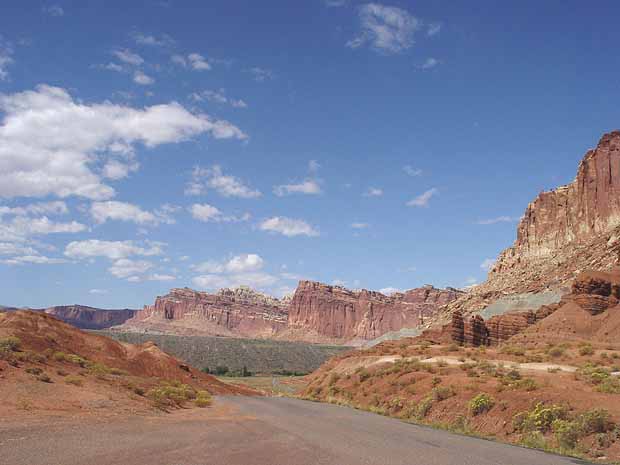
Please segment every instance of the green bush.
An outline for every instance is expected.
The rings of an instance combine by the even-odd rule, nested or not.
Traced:
[[[611,377],[604,380],[595,387],[598,392],[612,394],[620,394],[620,380],[615,377]]]
[[[185,402],[196,398],[196,392],[188,385],[183,384],[177,381],[173,381],[171,382],[161,382],[160,385],[148,391],[147,395],[154,403],[156,407],[163,409],[170,407],[181,407]]]
[[[577,443],[580,438],[581,434],[579,427],[576,422],[561,419],[557,419],[552,422],[552,429],[559,446],[564,449],[572,450],[576,447]]]
[[[43,371],[41,368],[35,367],[31,367],[33,368],[28,368],[24,371],[27,373],[37,376],[43,373]]]
[[[19,350],[21,346],[21,340],[16,337],[10,336],[8,337],[0,338],[0,352],[14,352]]]
[[[415,415],[417,419],[422,419],[426,417],[430,411],[433,405],[433,399],[431,396],[423,398],[417,406]]]
[[[614,424],[611,422],[609,412],[604,409],[592,409],[579,415],[575,420],[583,434],[586,435],[596,433],[603,433],[608,431],[613,428]]]
[[[469,409],[473,416],[478,415],[486,412],[490,410],[495,405],[495,401],[492,397],[485,393],[480,393],[470,400],[469,405]]]
[[[194,401],[195,405],[200,408],[204,408],[212,404],[212,398],[209,392],[204,390],[200,390],[196,392],[196,397]]]
[[[579,354],[583,356],[589,356],[594,354],[594,350],[591,344],[585,344],[579,348]]]
[[[567,418],[567,410],[565,407],[557,405],[551,405],[547,406],[540,402],[532,409],[533,410],[521,412],[515,415],[513,419],[513,425],[516,430],[522,432],[530,432],[535,431],[546,432],[550,430],[553,422],[560,419],[563,420]]]
[[[454,396],[456,394],[453,388],[444,386],[445,387],[437,387],[432,390],[432,396],[435,401],[439,402],[447,399]]]

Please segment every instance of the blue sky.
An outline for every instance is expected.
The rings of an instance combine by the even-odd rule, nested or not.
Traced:
[[[2,2],[0,15],[0,304],[36,306],[78,303],[104,307],[139,307],[175,286],[210,290],[244,283],[279,296],[292,290],[300,278],[374,289],[406,289],[425,284],[460,287],[485,280],[485,264],[514,241],[517,219],[539,191],[572,181],[580,158],[605,132],[619,127],[620,37],[616,22],[620,8],[616,2],[598,1],[595,8],[583,2],[446,2],[430,1],[375,3],[331,0],[299,1]]]

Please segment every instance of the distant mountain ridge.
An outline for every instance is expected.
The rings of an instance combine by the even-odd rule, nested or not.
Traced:
[[[80,329],[106,329],[113,326],[120,325],[130,318],[134,316],[137,310],[129,309],[103,309],[80,305],[57,306],[37,309],[0,306],[0,310],[7,311],[28,310],[36,312],[42,312],[53,316]]]

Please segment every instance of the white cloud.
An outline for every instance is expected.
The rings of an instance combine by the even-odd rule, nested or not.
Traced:
[[[138,54],[133,52],[128,49],[119,49],[121,50],[116,50],[111,53],[121,61],[127,64],[135,66],[139,66],[144,63],[144,59]]]
[[[129,163],[118,161],[120,160],[109,160],[103,167],[102,172],[102,176],[109,179],[116,180],[122,179],[128,176],[130,172],[137,171],[139,168],[139,163],[133,161]]]
[[[437,35],[441,31],[442,25],[441,23],[429,23],[427,29],[427,33],[428,37]]]
[[[37,251],[31,247],[27,246],[19,245],[14,243],[4,242],[0,242],[0,255],[33,255],[37,254]]]
[[[308,170],[310,173],[314,173],[318,172],[321,167],[317,160],[310,160],[308,163]]]
[[[226,94],[225,89],[221,88],[218,90],[206,90],[199,92],[195,92],[190,95],[190,98],[197,102],[207,101],[222,104],[228,104],[235,108],[248,108],[246,102],[241,99],[237,99],[229,98]]]
[[[155,273],[153,274],[148,276],[147,279],[149,281],[172,281],[177,279],[177,277],[173,275],[161,274]]]
[[[494,218],[478,220],[476,224],[483,225],[491,225],[499,223],[506,223],[519,221],[519,217],[504,216],[500,216]]]
[[[153,263],[142,260],[135,260],[124,258],[114,261],[113,263],[108,269],[109,273],[118,278],[134,278],[144,273],[153,267]]]
[[[383,191],[381,188],[370,187],[363,195],[367,197],[375,197],[382,196],[384,192]]]
[[[187,61],[184,56],[177,54],[175,54],[171,56],[171,59],[172,63],[176,64],[183,67],[187,67]]]
[[[232,288],[242,286],[248,286],[255,289],[266,288],[275,284],[278,280],[275,276],[265,273],[240,273],[242,274],[224,275],[219,275],[209,274],[197,276],[192,279],[192,283],[199,288],[209,290],[214,290],[224,288]]]
[[[4,114],[0,130],[0,197],[35,196],[55,195],[61,197],[75,195],[100,200],[112,197],[115,190],[101,182],[101,175],[96,172],[97,161],[111,157],[127,156],[127,151],[132,152],[136,144],[143,144],[150,148],[166,143],[180,142],[202,133],[207,133],[218,139],[234,138],[245,139],[246,135],[238,128],[227,121],[211,119],[208,115],[191,113],[177,103],[161,104],[139,109],[107,102],[100,104],[88,104],[74,101],[67,91],[61,88],[41,85],[34,90],[11,94],[0,94],[0,109]]]
[[[489,271],[493,266],[495,264],[495,260],[491,258],[487,258],[480,264],[480,268],[484,270]]]
[[[260,82],[264,82],[268,80],[272,80],[274,78],[274,74],[272,70],[258,67],[254,67],[247,70],[248,73],[252,74],[255,81]]]
[[[371,226],[367,223],[362,223],[358,222],[356,223],[352,223],[351,226],[352,228],[357,229],[366,229],[370,227]]]
[[[259,191],[251,188],[246,185],[237,177],[230,175],[224,175],[220,165],[214,165],[209,168],[194,167],[191,179],[186,186],[185,195],[200,195],[205,193],[207,189],[213,189],[221,195],[225,197],[250,198],[257,198],[263,194]]]
[[[303,220],[284,217],[273,217],[263,221],[259,225],[259,230],[283,234],[288,237],[303,235],[311,237],[319,236],[319,231]]]
[[[104,65],[97,65],[94,67],[101,68],[111,71],[118,72],[120,73],[125,71],[124,67],[118,64],[113,62],[109,62],[108,64]]]
[[[14,61],[12,57],[13,55],[13,48],[11,44],[3,39],[2,35],[0,35],[0,81],[8,79],[8,74],[7,67],[13,63]]]
[[[361,31],[359,35],[345,44],[351,48],[357,48],[367,43],[376,50],[383,53],[398,53],[411,47],[414,43],[414,34],[421,26],[421,22],[405,10],[400,8],[387,6],[376,3],[369,3],[359,7],[359,17],[361,25]]]
[[[51,5],[49,6],[44,6],[42,9],[43,13],[47,14],[54,17],[59,17],[64,16],[64,11],[62,7],[58,5]]]
[[[431,198],[439,192],[437,188],[431,188],[408,202],[407,202],[406,206],[419,207],[427,207]]]
[[[163,252],[162,247],[163,243],[153,242],[147,242],[146,246],[137,245],[132,241],[110,241],[89,239],[91,240],[76,241],[70,242],[65,249],[64,255],[70,258],[83,259],[98,257],[104,257],[114,261],[132,256],[150,256],[161,255]]]
[[[421,169],[413,168],[413,167],[409,165],[405,165],[403,168],[404,172],[410,176],[415,177],[419,176],[422,174],[422,170]]]
[[[229,273],[234,274],[252,272],[262,269],[264,261],[258,254],[241,254],[233,257],[227,261],[223,262],[211,261],[207,261],[192,267],[193,270],[202,273],[218,274],[225,273]]]
[[[51,201],[49,202],[40,202],[18,207],[12,207],[0,206],[0,218],[4,215],[22,215],[20,216],[35,214],[65,214],[69,211],[64,201]]]
[[[95,288],[89,290],[89,293],[95,295],[104,295],[109,293],[110,292],[106,289],[101,289]]]
[[[431,57],[429,57],[418,67],[423,70],[428,70],[434,68],[440,64],[441,64],[441,61],[435,58]]]
[[[23,216],[18,216],[9,221],[0,221],[0,240],[8,242],[25,242],[32,236],[53,234],[66,233],[77,233],[87,230],[86,226],[75,221],[67,222],[56,222],[51,220],[46,216],[34,218]]]
[[[136,83],[140,85],[151,85],[155,82],[154,79],[142,72],[142,71],[139,70],[134,73],[133,80]]]
[[[324,0],[324,4],[328,7],[341,7],[347,4],[348,2],[348,0]]]
[[[131,35],[132,39],[138,44],[142,45],[155,46],[159,46],[161,47],[168,46],[174,43],[174,40],[168,35],[164,34],[158,38],[152,35],[145,34],[138,32],[133,32]]]
[[[36,254],[38,255],[29,255],[12,257],[8,259],[0,261],[0,263],[11,265],[36,264],[57,264],[67,262],[64,259],[52,258]]]
[[[172,224],[176,221],[170,216],[169,205],[162,211],[151,212],[143,210],[139,207],[130,203],[115,201],[105,201],[103,202],[93,202],[90,209],[90,213],[94,220],[100,224],[104,223],[108,220],[113,220],[133,222],[137,224],[146,224],[157,225],[161,223]]]
[[[387,287],[379,290],[379,292],[385,295],[390,295],[395,293],[399,293],[403,292],[402,290],[397,288],[391,287]]]
[[[190,53],[187,58],[190,67],[195,70],[201,71],[206,70],[210,70],[211,66],[209,62],[201,55],[197,53]]]
[[[317,181],[312,179],[308,179],[296,184],[289,184],[274,186],[273,190],[274,194],[281,197],[282,196],[299,193],[302,194],[316,195],[322,193],[321,187]]]
[[[251,217],[247,213],[240,217],[230,216],[225,216],[220,210],[213,206],[208,204],[194,204],[188,208],[193,218],[203,222],[231,222],[246,221]]]

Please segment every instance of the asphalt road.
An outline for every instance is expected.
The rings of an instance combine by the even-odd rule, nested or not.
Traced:
[[[194,409],[161,416],[98,421],[87,420],[41,421],[26,425],[0,421],[0,464],[23,465],[235,465],[417,465],[561,465],[584,463],[577,460],[421,427],[373,414],[342,407],[284,398],[225,397],[217,399],[215,406],[209,409]]]

